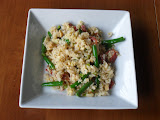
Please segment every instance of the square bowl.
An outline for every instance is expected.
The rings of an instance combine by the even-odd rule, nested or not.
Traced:
[[[19,102],[19,106],[23,108],[33,108],[66,109],[136,109],[138,106],[137,93],[137,89],[135,71],[134,55],[133,50],[132,35],[131,26],[130,15],[128,11],[113,10],[93,10],[55,9],[30,9],[28,13],[27,27],[26,32],[24,53],[22,70]],[[106,37],[108,32],[113,32],[114,34],[112,38],[115,38],[123,36],[127,39],[124,42],[116,44],[116,48],[120,54],[115,63],[115,69],[116,67],[115,76],[115,80],[116,84],[110,92],[110,96],[94,97],[84,97],[80,98],[76,96],[67,96],[65,92],[61,92],[48,87],[42,88],[41,85],[43,82],[46,64],[43,59],[41,55],[41,51],[42,37],[45,36],[50,27],[61,24],[65,22],[70,22],[76,24],[81,20],[90,26],[95,26],[102,30]]]

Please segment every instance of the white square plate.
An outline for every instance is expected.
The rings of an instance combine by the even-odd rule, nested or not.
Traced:
[[[33,108],[68,109],[135,109],[138,107],[137,94],[137,90],[135,72],[135,68],[132,38],[130,15],[128,11],[110,10],[91,10],[57,9],[30,9],[29,11],[27,25],[26,33],[24,54],[21,81],[20,95],[19,102],[19,106],[23,108]],[[111,91],[110,96],[96,97],[84,97],[80,98],[76,96],[68,96],[63,92],[57,91],[52,89],[48,87],[42,88],[41,85],[43,81],[44,70],[46,65],[41,55],[41,51],[42,37],[45,36],[50,27],[55,25],[59,25],[65,22],[70,22],[76,25],[80,20],[84,21],[87,25],[91,26],[95,26],[102,30],[106,37],[108,32],[113,32],[114,34],[112,38],[115,38],[123,36],[127,39],[124,42],[116,44],[116,49],[120,52],[120,56],[117,59],[115,63],[116,70],[115,73],[115,80],[116,84]]]

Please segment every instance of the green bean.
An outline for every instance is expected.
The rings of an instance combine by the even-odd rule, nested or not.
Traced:
[[[80,28],[78,29],[80,34],[83,32]]]
[[[107,50],[112,47],[112,44],[105,44],[105,49]]]
[[[82,83],[77,81],[71,85],[70,86],[71,88],[75,88],[77,86],[81,84]],[[82,81],[86,78],[90,76],[89,75],[92,73],[87,73],[89,74],[86,74],[82,76],[82,74],[79,74],[83,77],[81,77]]]
[[[57,30],[60,30],[61,28],[60,24],[57,28]]]
[[[43,56],[44,60],[46,61],[50,68],[51,69],[55,69],[55,66],[54,65],[47,56]]]
[[[80,97],[83,92],[95,81],[91,80],[90,81],[83,85],[76,93],[76,95]]]
[[[96,77],[95,82],[97,84],[97,88],[96,89],[100,88],[99,87],[100,82],[98,78],[100,78],[98,77],[100,76]]]
[[[63,81],[58,82],[60,81],[55,81],[53,82],[49,82],[40,84],[43,86],[62,86],[63,85]]]
[[[81,77],[83,77],[83,74],[81,73],[78,75]]]
[[[93,54],[96,59],[94,62],[95,66],[98,68],[99,67],[98,56],[97,49],[96,45],[93,45],[92,48]]]
[[[93,94],[94,92],[96,91],[92,89]]]
[[[72,88],[76,88],[76,86],[77,86],[82,83],[77,81],[69,86]]]
[[[110,40],[104,40],[103,39],[102,44],[112,44],[124,41],[126,39],[122,37],[121,37],[119,38],[118,38]]]
[[[84,75],[83,76],[81,79],[83,80],[88,77],[90,76],[88,75],[92,74],[90,72]]]
[[[52,35],[50,32],[50,31],[48,31],[48,34],[51,39]]]
[[[42,51],[42,56],[45,56],[46,50],[46,48],[43,43],[45,39],[45,37],[43,37],[42,42],[42,48],[41,53]]]
[[[64,40],[66,41],[69,46],[70,43],[69,39]]]
[[[45,53],[41,53],[42,56],[45,56]]]

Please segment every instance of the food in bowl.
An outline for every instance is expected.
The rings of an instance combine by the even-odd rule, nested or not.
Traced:
[[[62,91],[66,89],[67,95],[71,96],[75,95],[80,96],[92,97],[97,96],[104,96],[109,95],[108,91],[111,89],[114,84],[113,77],[114,79],[114,68],[112,64],[115,62],[119,53],[115,48],[114,44],[118,42],[126,40],[122,37],[116,39],[108,40],[102,40],[102,32],[98,28],[94,27],[86,27],[84,22],[80,21],[76,26],[72,24],[67,22],[60,26],[56,27],[56,26],[52,27],[48,32],[47,36],[43,38],[42,51],[42,55],[44,59],[48,65],[46,69],[47,73],[45,77],[46,82],[41,85],[44,86],[51,86],[56,89],[58,89]]]

